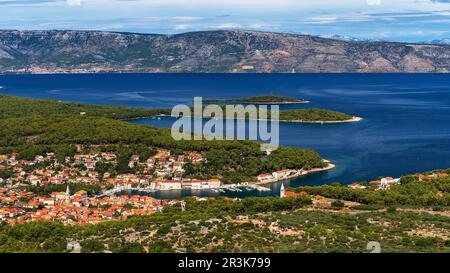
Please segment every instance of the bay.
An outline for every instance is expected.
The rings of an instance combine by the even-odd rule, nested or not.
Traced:
[[[281,109],[316,107],[344,112],[365,118],[362,122],[339,124],[323,124],[280,123],[280,143],[287,146],[312,148],[337,165],[336,169],[282,182],[287,186],[318,185],[336,182],[347,183],[372,180],[384,175],[396,177],[406,174],[450,167],[450,75],[446,74],[71,74],[56,75],[0,75],[0,92],[11,95],[34,98],[50,98],[70,102],[152,108],[169,107],[179,104],[190,104],[194,96],[201,96],[205,99],[218,98],[222,99],[267,94],[281,95],[306,99],[312,103],[299,105],[282,105]],[[210,191],[192,192],[183,190],[151,194],[159,198],[178,198],[189,195],[204,196],[215,196],[220,193]],[[281,182],[268,186],[273,189],[272,193],[263,193],[254,191],[228,192],[224,195],[235,197],[277,195]],[[170,127],[174,119],[170,118],[136,120],[131,122],[159,127]]]

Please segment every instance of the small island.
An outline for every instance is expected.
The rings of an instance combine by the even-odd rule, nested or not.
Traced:
[[[363,118],[354,116],[344,113],[330,110],[315,108],[311,108],[307,109],[280,110],[279,114],[279,121],[293,122],[314,123],[337,123],[354,122],[361,121]]]
[[[207,103],[236,103],[257,104],[274,104],[272,105],[281,104],[292,104],[309,103],[309,101],[301,99],[293,98],[285,96],[265,95],[257,95],[259,96],[254,96],[242,98],[224,99],[211,99],[205,100],[202,102]]]

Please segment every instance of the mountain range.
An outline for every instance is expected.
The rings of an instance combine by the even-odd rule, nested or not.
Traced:
[[[0,73],[77,73],[116,72],[275,72],[444,72],[450,72],[450,45],[442,44],[422,44],[328,38],[306,35],[238,30],[194,32],[172,35],[125,33],[93,31],[53,30],[41,31],[0,30]]]
[[[443,39],[432,40],[430,43],[432,44],[445,45],[450,45],[450,38],[445,38]]]

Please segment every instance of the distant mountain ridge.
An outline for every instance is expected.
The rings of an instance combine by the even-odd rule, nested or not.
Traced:
[[[86,72],[90,73],[101,72],[450,72],[450,45],[417,44],[389,42],[344,40],[305,35],[237,30],[222,31],[193,32],[174,35],[145,34],[92,31],[32,31],[0,30],[0,73],[77,73]]]
[[[445,39],[440,39],[431,41],[432,44],[445,45],[450,45],[450,38],[443,38]]]

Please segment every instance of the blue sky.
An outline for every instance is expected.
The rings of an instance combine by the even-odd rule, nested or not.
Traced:
[[[81,0],[0,0],[0,29],[69,29],[118,31],[173,34],[190,31],[226,29],[243,29],[310,34],[326,36],[339,35],[367,39],[406,41],[430,41],[436,39],[450,38],[450,0],[282,0]]]

